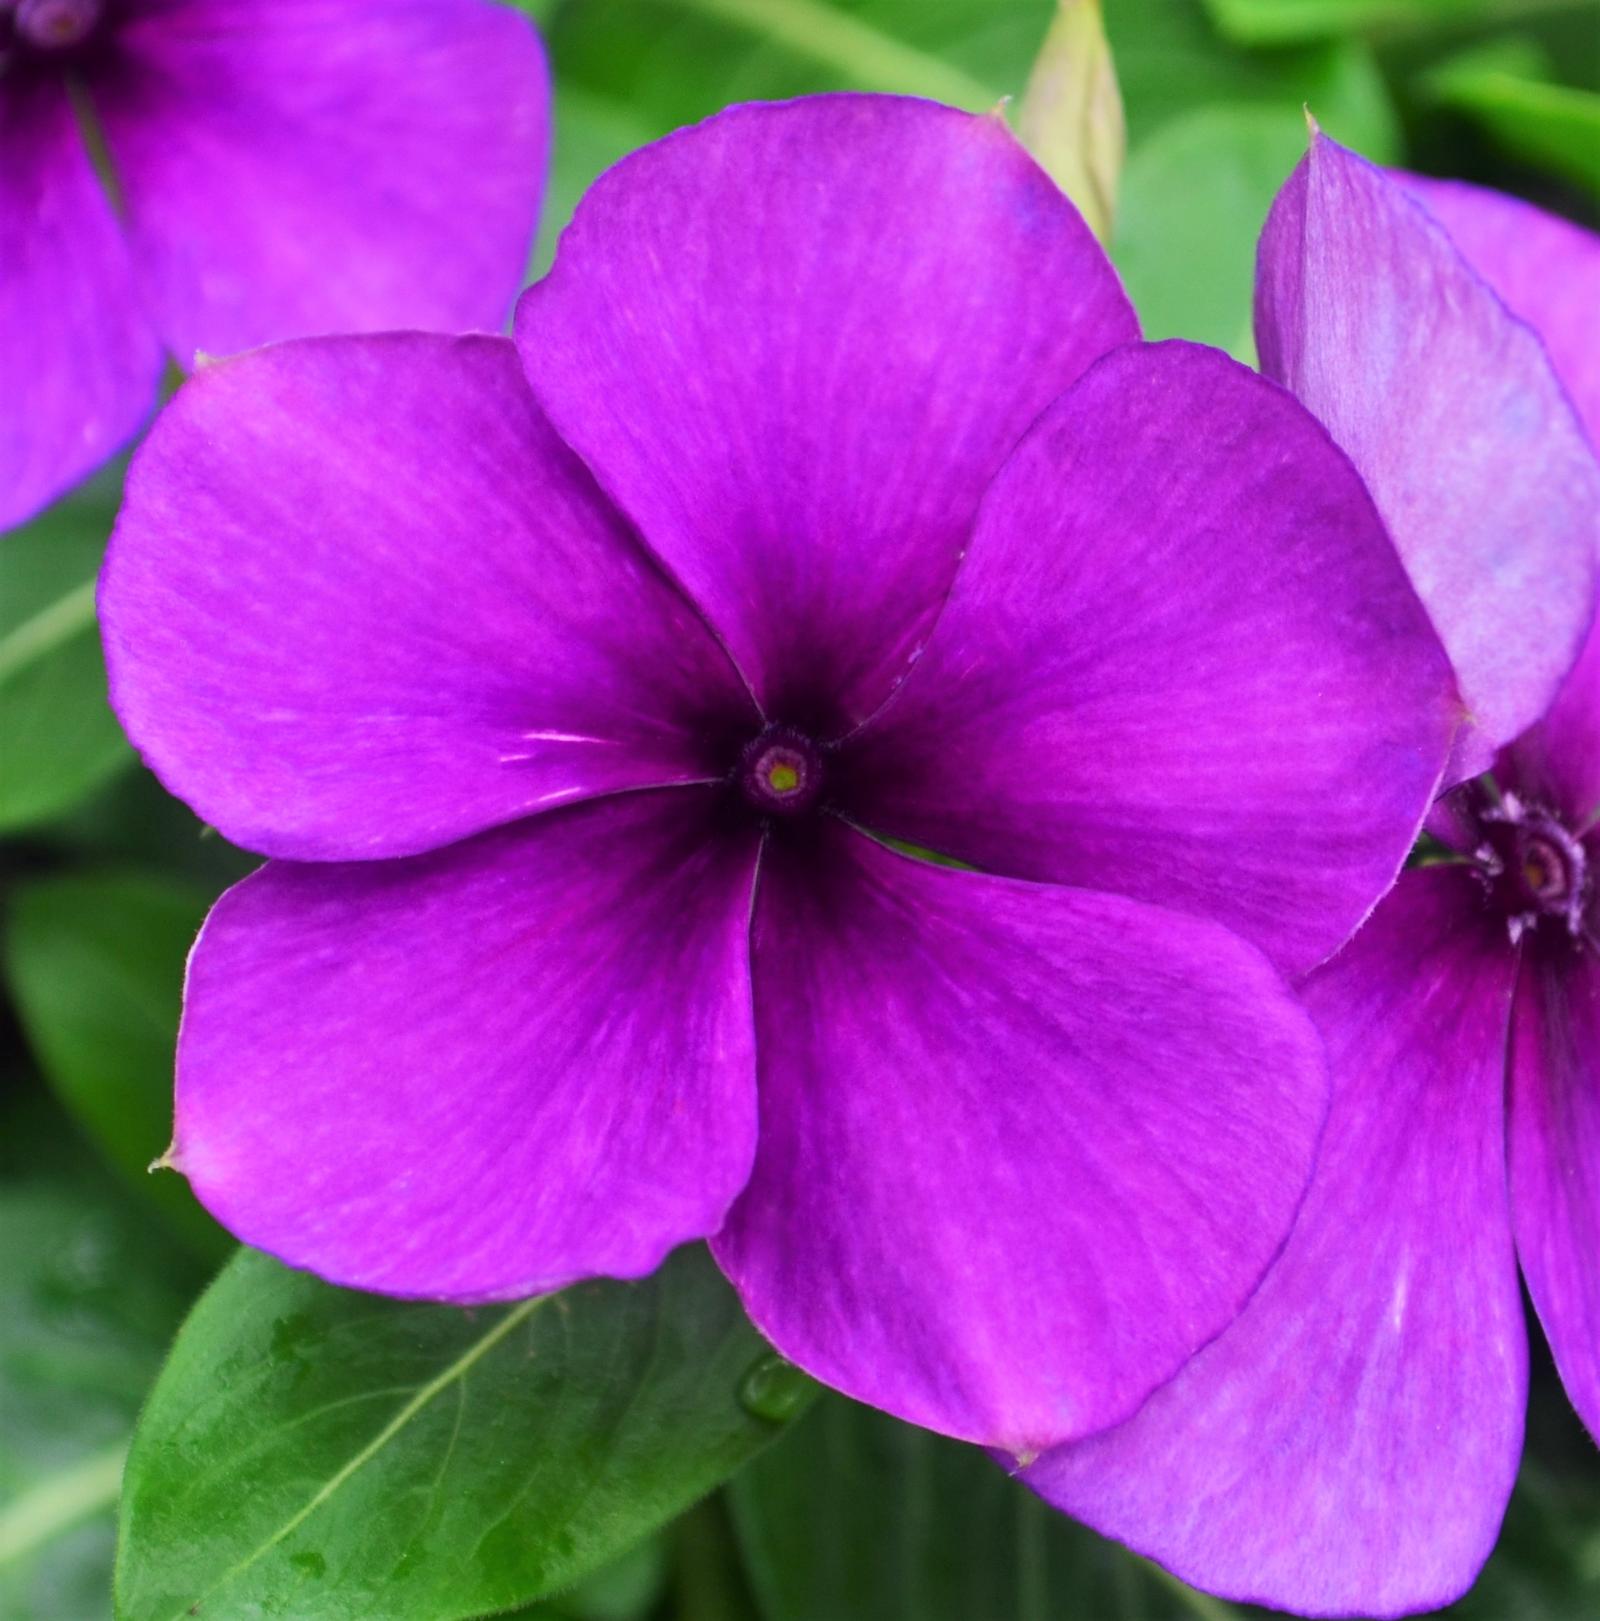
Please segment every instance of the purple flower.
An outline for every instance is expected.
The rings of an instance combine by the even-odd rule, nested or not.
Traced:
[[[1396,873],[1438,780],[1460,708],[1442,651],[1348,460],[1289,395],[1210,350],[1142,344],[1117,280],[1076,212],[997,121],[897,98],[848,96],[733,110],[636,154],[596,183],[507,342],[405,336],[301,342],[206,369],[182,391],[137,459],[101,589],[115,704],[152,767],[227,836],[277,858],[219,902],[193,955],[179,1055],[176,1159],[208,1206],[244,1239],[347,1285],[467,1301],[523,1295],[593,1274],[636,1276],[702,1234],[772,1341],[824,1380],[931,1427],[1024,1451],[1122,1419],[1237,1311],[1279,1246],[1300,1201],[1325,1110],[1324,1057],[1281,978],[1334,950]],[[912,858],[891,841],[930,846],[981,873]]]
[[[485,0],[0,0],[0,344],[8,380],[0,415],[0,529],[22,521],[100,463],[134,434],[155,399],[165,351],[189,370],[198,352],[228,353],[298,334],[421,326],[454,331],[502,325],[526,265],[547,150],[548,88],[541,49],[528,21]]]
[[[1527,1353],[1518,1261],[1576,1409],[1600,1436],[1600,630],[1550,701],[1590,617],[1600,517],[1600,477],[1579,421],[1600,429],[1600,240],[1512,199],[1452,184],[1392,180],[1321,138],[1276,204],[1262,243],[1257,320],[1264,361],[1326,416],[1364,469],[1477,709],[1476,750],[1494,749],[1491,773],[1443,797],[1430,822],[1442,862],[1408,871],[1351,945],[1306,982],[1307,1001],[1330,1045],[1335,1097],[1312,1191],[1286,1251],[1249,1307],[1127,1426],[1044,1457],[1027,1478],[1045,1496],[1208,1589],[1318,1615],[1391,1615],[1445,1604],[1469,1586],[1496,1539],[1521,1452]]]

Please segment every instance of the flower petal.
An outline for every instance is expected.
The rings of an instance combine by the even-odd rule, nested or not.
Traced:
[[[1576,951],[1568,940],[1550,942],[1535,938],[1530,944],[1529,970],[1518,990],[1511,1076],[1511,1183],[1518,1253],[1530,1292],[1570,1399],[1592,1434],[1600,1440],[1600,959],[1593,948]]]
[[[1600,519],[1600,474],[1579,421],[1538,338],[1510,314],[1430,215],[1394,179],[1320,135],[1275,203],[1260,243],[1255,321],[1263,371],[1289,386],[1329,428],[1365,478],[1449,653],[1476,724],[1459,738],[1449,780],[1472,776],[1546,708],[1580,648],[1592,609]]]
[[[224,896],[208,920],[191,961],[179,1050],[175,1159],[208,1209],[243,1240],[346,1286],[456,1300],[522,1297],[591,1275],[642,1276],[674,1245],[714,1230],[750,1172],[756,1123],[747,936],[757,840],[708,838],[709,789],[628,795],[507,829],[407,862],[301,866],[274,862]]]
[[[1516,742],[1496,764],[1496,774],[1504,786],[1515,787],[1536,803],[1547,803],[1576,831],[1587,833],[1600,826],[1600,621],[1598,617],[1581,657],[1545,716]],[[1595,860],[1600,863],[1600,841],[1594,842]]]
[[[101,612],[115,707],[131,737],[166,784],[236,843],[271,854],[312,860],[407,855],[574,798],[719,774],[703,735],[708,708],[754,716],[727,659],[537,412],[507,340],[410,335],[299,341],[205,368],[170,405],[135,462],[101,585]]]
[[[1600,446],[1600,326],[1594,315],[1600,307],[1600,236],[1515,197],[1466,183],[1404,175],[1399,180],[1446,229],[1460,253],[1514,314],[1533,328],[1543,340],[1552,363],[1584,421],[1592,443]]]
[[[1045,1455],[1023,1478],[1047,1500],[1212,1592],[1314,1615],[1395,1616],[1444,1604],[1467,1588],[1494,1544],[1520,1456],[1526,1381],[1526,1343],[1506,1202],[1501,1091],[1515,962],[1504,935],[1460,872],[1438,869],[1407,874],[1345,951],[1308,981],[1307,1000],[1329,1043],[1336,1092],[1311,1192],[1286,1250],[1242,1315],[1123,1427]]]
[[[984,488],[1030,419],[1101,353],[1138,335],[1134,316],[1108,262],[1072,206],[997,120],[898,97],[846,95],[734,108],[631,156],[597,181],[564,236],[552,273],[519,304],[515,334],[536,393],[555,424],[717,626],[771,715],[821,736],[838,734],[879,704],[944,595]]]
[[[416,327],[450,330],[501,328],[527,264],[547,157],[549,90],[542,50],[528,20],[489,0],[440,0],[399,6],[388,0],[166,0],[119,23],[115,69],[91,79],[90,90],[124,194],[132,247],[158,326],[186,369],[197,352],[228,353],[289,336]]]
[[[0,405],[0,530],[19,524],[96,467],[133,435],[155,399],[162,360],[160,345],[133,296],[128,252],[87,153],[66,89],[55,83],[21,83],[0,77],[0,239],[5,245],[0,274],[0,352],[4,357],[5,398]]]
[[[713,1247],[757,1324],[786,1356],[844,1392],[935,1430],[1023,1453],[1121,1420],[1237,1312],[1288,1232],[1308,1177],[1327,1098],[1323,1054],[1307,1017],[1256,951],[1212,924],[1110,896],[986,877],[910,860],[834,823],[806,859],[769,845],[757,907],[755,965],[761,1123],[756,1172]]]
[[[993,485],[948,606],[902,692],[847,750],[841,770],[857,816],[891,834],[996,871],[1110,891],[1211,916],[1253,940],[1289,971],[1307,970],[1347,937],[1400,869],[1437,780],[1460,707],[1444,656],[1357,476],[1323,431],[1290,397],[1213,350],[1170,342],[1127,349],[1105,360],[1041,419]]]

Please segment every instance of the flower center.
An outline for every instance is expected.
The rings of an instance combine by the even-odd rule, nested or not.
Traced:
[[[788,726],[776,725],[767,728],[744,748],[737,770],[737,782],[746,801],[763,815],[791,817],[805,813],[817,803],[826,775],[823,753],[805,733]]]
[[[1575,937],[1582,932],[1592,876],[1585,847],[1554,816],[1524,803],[1518,795],[1507,792],[1499,804],[1479,812],[1484,841],[1474,853],[1494,899],[1505,910],[1513,940],[1545,918],[1557,920]]]
[[[0,17],[11,12],[11,31],[18,43],[45,52],[68,50],[83,43],[100,23],[105,0],[8,0],[0,0]]]

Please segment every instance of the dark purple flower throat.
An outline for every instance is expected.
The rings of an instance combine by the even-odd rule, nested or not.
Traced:
[[[1595,863],[1582,838],[1569,829],[1558,816],[1511,791],[1496,796],[1477,783],[1460,790],[1459,805],[1478,835],[1470,855],[1493,907],[1503,913],[1513,943],[1534,927],[1563,930],[1575,940],[1594,940],[1595,922],[1591,916]]]
[[[762,815],[790,818],[802,815],[817,805],[825,783],[826,769],[823,750],[802,731],[786,725],[769,725],[744,747],[737,768],[737,783],[746,802]]]

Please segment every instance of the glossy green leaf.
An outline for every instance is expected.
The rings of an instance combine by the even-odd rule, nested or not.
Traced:
[[[1426,87],[1437,101],[1475,120],[1515,156],[1575,180],[1600,195],[1600,94],[1552,82],[1538,48],[1514,39],[1481,48],[1452,59],[1426,76]]]
[[[550,1600],[540,1601],[511,1613],[519,1621],[644,1621],[655,1609],[667,1586],[668,1562],[664,1537],[656,1536],[637,1544],[616,1560]]]
[[[1181,1587],[1170,1577],[1050,1510],[977,1449],[934,1436],[830,1393],[782,1441],[728,1487],[736,1524],[765,1621],[1053,1621],[1076,1615],[1100,1621],[1157,1621],[1237,1615],[1230,1607]]]
[[[171,1172],[149,1173],[149,1165],[164,1153],[171,1139],[174,1052],[185,963],[211,896],[189,883],[138,874],[72,873],[21,883],[7,899],[4,948],[5,976],[35,1058],[64,1103],[138,1193],[152,1200],[201,1254],[219,1260],[232,1251],[234,1242],[200,1209],[182,1178]]]
[[[103,482],[60,503],[29,524],[0,538],[0,803],[0,834],[27,828],[69,809],[134,759],[106,699],[105,677],[94,616],[95,580],[114,511],[114,498]]]
[[[185,1305],[194,1278],[125,1207],[75,1183],[57,1181],[0,1191],[0,1475],[0,1613],[10,1621],[93,1621],[110,1616],[114,1510],[127,1444],[141,1402]]]
[[[191,1614],[279,1616],[314,1621],[381,1615],[387,1621],[452,1621],[554,1594],[652,1531],[763,1448],[783,1427],[743,1405],[742,1382],[769,1354],[703,1249],[680,1250],[654,1277],[637,1284],[596,1283],[512,1306],[469,1310],[340,1291],[252,1252],[232,1262],[187,1323],[143,1415],[128,1466],[117,1571],[118,1615],[125,1621],[179,1621]]]

